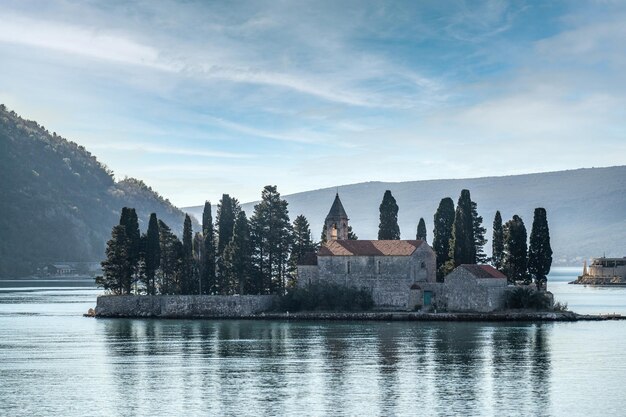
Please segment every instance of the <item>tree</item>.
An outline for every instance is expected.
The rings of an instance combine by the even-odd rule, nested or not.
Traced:
[[[203,236],[201,232],[195,232],[193,240],[193,272],[194,276],[193,293],[196,294],[202,294],[201,289],[201,269],[202,255],[204,244],[204,240]]]
[[[496,269],[501,270],[503,266],[504,246],[504,242],[503,227],[501,215],[499,211],[497,211],[494,218],[493,225],[492,248],[492,256],[491,260],[493,265]]]
[[[181,294],[181,275],[182,257],[183,251],[182,244],[178,238],[172,233],[170,228],[163,221],[158,220],[159,228],[160,251],[161,255],[159,273],[160,294]]]
[[[306,253],[315,251],[316,246],[312,239],[309,223],[304,215],[298,215],[293,223],[293,244],[290,252],[289,271],[291,284],[295,283],[297,272],[297,266],[300,260]]]
[[[145,285],[147,294],[152,295],[156,294],[155,276],[160,264],[159,230],[157,217],[155,213],[151,213],[147,231],[145,238],[144,261],[144,269]]]
[[[212,294],[216,289],[216,262],[215,233],[212,218],[212,211],[210,202],[206,200],[204,208],[202,223],[202,231],[203,243],[201,255],[201,264],[200,271],[201,275],[200,284],[200,294]]]
[[[130,293],[129,288],[126,282],[131,273],[132,269],[128,251],[130,246],[128,238],[126,234],[126,229],[124,225],[118,225],[112,228],[111,239],[107,242],[106,253],[106,259],[101,263],[103,271],[103,276],[96,277],[96,284],[101,287],[110,292],[117,295]]]
[[[471,207],[473,226],[473,230],[475,253],[475,263],[482,264],[488,263],[489,259],[484,251],[484,247],[488,240],[485,237],[486,229],[482,225],[483,221],[483,217],[478,214],[477,206],[477,202],[471,201]]]
[[[251,269],[251,255],[250,232],[248,220],[244,212],[240,211],[237,216],[234,227],[231,241],[224,250],[224,273],[230,293],[247,294],[254,291],[250,275]]]
[[[450,259],[446,267],[447,273],[462,264],[476,264],[476,250],[474,236],[474,226],[470,194],[469,190],[465,189],[461,192],[456,208],[452,230],[452,236],[450,242]]]
[[[358,240],[358,236],[353,232],[352,226],[348,226],[348,240]]]
[[[384,194],[383,199],[379,208],[380,214],[380,219],[378,235],[378,240],[400,240],[400,232],[398,224],[398,206],[395,199],[392,195],[390,190],[386,190]]]
[[[128,244],[127,251],[130,268],[128,271],[128,275],[124,280],[124,291],[127,295],[131,293],[133,284],[136,282],[140,271],[139,265],[139,261],[141,257],[141,236],[136,212],[134,208],[123,207],[121,212],[120,221],[120,225],[124,226]]]
[[[545,208],[536,208],[534,212],[534,216],[530,239],[530,243],[528,259],[528,271],[534,279],[538,289],[545,288],[545,284],[552,264],[552,251],[550,243],[550,237],[546,212]]]
[[[420,218],[417,228],[416,240],[420,240],[427,241],[427,234],[425,222],[423,218]]]
[[[263,190],[261,202],[255,205],[253,215],[250,220],[251,234],[253,243],[254,280],[255,290],[261,294],[283,293],[285,288],[285,280],[288,267],[288,260],[289,250],[291,246],[292,230],[288,215],[287,202],[281,199],[276,187],[267,185]]]
[[[448,197],[442,199],[434,216],[434,220],[433,249],[436,254],[437,268],[437,279],[440,283],[443,281],[444,273],[444,266],[449,259],[450,247],[450,242],[452,235],[452,230],[455,214],[455,210],[453,200]]]
[[[508,278],[511,283],[521,280],[528,282],[527,263],[527,232],[524,224],[522,220],[518,215],[514,215],[512,219],[505,224],[503,229],[504,243],[504,252],[503,269]]]
[[[238,211],[240,210],[239,205],[236,199],[230,197],[229,194],[224,194],[217,207],[216,220],[218,232],[218,244],[217,248],[218,256],[221,256],[226,246],[230,241],[232,237],[235,220]]]
[[[186,214],[183,226],[182,257],[181,262],[180,290],[182,294],[192,294],[196,292],[197,287],[195,284],[193,257],[193,244],[191,220],[188,214]]]

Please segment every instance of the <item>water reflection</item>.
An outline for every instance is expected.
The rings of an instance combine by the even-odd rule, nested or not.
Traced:
[[[543,324],[500,325],[471,323],[316,323],[243,321],[100,320],[104,327],[110,374],[121,413],[160,413],[199,410],[222,414],[240,413],[243,407],[252,414],[324,414],[373,415],[421,414],[438,415],[463,414],[543,415],[548,413],[550,402],[550,333]],[[151,400],[136,394],[141,392],[152,392]]]

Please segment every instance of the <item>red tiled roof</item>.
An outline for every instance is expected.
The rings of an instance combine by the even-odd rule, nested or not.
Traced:
[[[468,271],[477,278],[507,278],[505,275],[490,265],[466,264],[459,265]]]
[[[331,240],[322,246],[318,252],[318,256],[410,256],[424,242],[421,240]]]

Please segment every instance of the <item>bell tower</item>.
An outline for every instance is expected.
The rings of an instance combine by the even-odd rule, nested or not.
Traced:
[[[340,199],[338,193],[337,193],[330,210],[325,220],[325,227],[326,239],[327,241],[334,240],[348,240],[348,218]]]

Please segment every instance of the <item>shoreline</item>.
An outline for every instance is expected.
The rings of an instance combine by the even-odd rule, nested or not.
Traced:
[[[429,313],[394,311],[369,311],[367,312],[268,312],[246,315],[191,315],[177,316],[173,315],[163,316],[96,314],[84,314],[85,317],[106,318],[138,318],[180,320],[180,319],[239,320],[295,321],[409,321],[432,322],[561,322],[626,320],[626,316],[615,314],[579,314],[572,312],[507,311],[490,313],[473,313],[467,312],[451,313],[447,312],[435,313]]]

